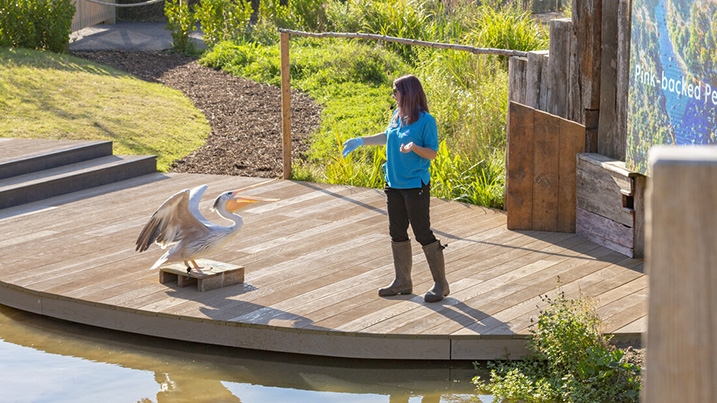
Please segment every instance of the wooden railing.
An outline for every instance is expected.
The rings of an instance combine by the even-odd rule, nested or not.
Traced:
[[[90,26],[102,23],[115,23],[115,7],[95,3],[84,0],[75,0],[76,12],[73,18],[71,26],[71,31],[74,32]],[[102,0],[107,3],[115,3],[115,0]]]

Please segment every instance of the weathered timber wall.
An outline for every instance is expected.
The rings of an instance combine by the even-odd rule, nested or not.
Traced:
[[[647,354],[646,382],[641,401],[645,403],[692,402],[717,402],[717,311],[717,215],[714,210],[717,201],[717,146],[680,147],[658,146],[652,149],[649,156],[651,177],[648,185],[646,247],[645,266],[649,277],[648,328],[646,336]]]
[[[82,0],[75,0],[76,11],[73,17],[71,28],[71,32],[74,32],[84,28],[104,22],[109,23],[115,23],[115,7],[112,6],[102,5]],[[115,3],[115,0],[102,0],[102,2],[111,3]]]
[[[572,0],[572,19],[557,19],[550,21],[550,51],[529,52],[527,57],[509,59],[509,100],[555,115],[584,126],[584,151],[594,155],[591,162],[578,160],[577,170],[573,173],[577,178],[576,232],[590,240],[632,257],[642,257],[644,252],[644,200],[646,177],[626,170],[624,164],[626,149],[627,86],[629,79],[629,61],[631,0],[606,1],[602,0]],[[523,222],[530,222],[529,228],[536,229],[523,211],[514,214]],[[506,183],[506,209],[510,210],[508,186]],[[508,130],[514,130],[513,122],[508,122]],[[520,147],[509,142],[508,147]],[[513,141],[522,136],[512,136]],[[616,164],[622,167],[616,171]]]

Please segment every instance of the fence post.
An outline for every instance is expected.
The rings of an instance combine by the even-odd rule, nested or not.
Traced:
[[[648,181],[646,205],[646,247],[645,266],[649,277],[648,328],[646,337],[647,357],[646,383],[641,401],[650,403],[685,402],[713,402],[717,401],[717,314],[717,220],[717,146],[654,146],[650,152],[649,162],[651,175]]]
[[[291,157],[291,95],[289,61],[289,34],[285,32],[281,32],[280,37],[281,76],[281,91],[282,113],[282,121],[283,175],[283,179],[289,179],[291,175],[291,168],[292,164]]]

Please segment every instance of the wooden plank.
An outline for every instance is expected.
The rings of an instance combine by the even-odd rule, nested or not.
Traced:
[[[550,86],[550,79],[551,75],[550,64],[550,56],[548,52],[541,56],[539,60],[542,66],[541,68],[540,85],[540,92],[539,105],[538,109],[542,111],[548,111],[550,106],[549,105],[551,98],[551,94],[552,90]]]
[[[604,241],[619,245],[630,250],[630,255],[634,245],[634,229],[594,213],[578,208],[577,210],[578,224],[576,231],[577,234],[588,238],[601,245],[608,246]]]
[[[639,265],[639,260],[627,259],[616,265],[611,265],[603,269],[583,277],[571,283],[562,284],[560,290],[565,292],[565,297],[569,299],[578,298],[581,296],[596,296],[618,287],[622,284],[633,280],[642,276],[639,272],[630,270],[630,268]],[[511,327],[515,333],[522,334],[529,331],[533,323],[530,318],[536,319],[540,308],[544,308],[546,304],[543,301],[533,315],[527,315],[517,318],[511,322]]]
[[[431,327],[435,319],[446,320],[445,311],[456,305],[466,301],[477,293],[483,296],[487,293],[493,297],[493,293],[484,287],[486,283],[482,280],[476,280],[474,275],[461,273],[476,273],[487,268],[513,261],[517,254],[513,255],[502,253],[502,248],[494,246],[486,248],[481,254],[482,261],[475,261],[457,260],[454,256],[450,256],[451,278],[459,278],[451,285],[452,293],[449,299],[444,301],[443,305],[429,311],[422,311],[422,313],[413,313],[399,317],[384,314],[385,320],[378,322],[375,328],[366,328],[365,331],[400,333],[421,333]],[[516,239],[506,243],[511,245],[520,246],[525,240]],[[410,300],[416,302],[421,302],[421,292],[417,291],[418,297]],[[441,328],[444,333],[449,328]],[[428,283],[424,289],[428,290]],[[427,319],[432,316],[434,320]]]
[[[549,47],[550,59],[550,107],[547,112],[564,118],[568,118],[568,96],[570,89],[570,59],[574,45],[572,21],[569,19],[555,19],[550,21],[550,43]]]
[[[534,119],[533,147],[534,151],[533,164],[533,184],[532,229],[540,231],[558,231],[558,196],[560,187],[559,180],[559,155],[561,147],[560,138],[561,119],[556,116],[535,110]]]
[[[509,58],[509,70],[508,77],[509,75],[508,89],[509,101],[517,102],[523,104],[526,102],[527,82],[526,78],[528,65],[528,58],[514,56]]]
[[[509,126],[507,148],[507,163],[506,186],[505,205],[508,212],[507,225],[508,229],[532,229],[533,225],[532,208],[534,151],[533,132],[534,110],[512,101],[509,106]]]
[[[510,298],[513,303],[501,310],[496,312],[489,317],[481,321],[483,326],[482,334],[504,333],[510,328],[511,324],[525,317],[531,317],[536,318],[536,306],[541,305],[541,297],[555,291],[557,287],[566,288],[567,293],[573,291],[565,286],[606,268],[623,259],[624,256],[606,248],[600,248],[591,252],[591,256],[596,250],[595,260],[586,259],[572,270],[561,273],[559,277],[559,282],[554,278],[550,278],[537,283],[524,290],[520,294]]]
[[[547,63],[544,63],[545,57],[549,52],[545,50],[543,51],[534,51],[528,52],[527,63],[526,80],[525,99],[522,103],[532,108],[540,109],[540,100],[546,96],[541,93],[541,81],[543,74],[543,68],[548,68]]]
[[[623,178],[639,176],[639,173],[627,169],[624,161],[614,159],[600,154],[588,153],[583,153],[578,156],[581,166],[584,165],[584,169],[589,170],[596,170],[600,169],[608,171],[610,175],[616,178],[621,177]],[[624,179],[624,186],[621,186],[626,189],[631,184]]]
[[[577,180],[576,176],[577,162],[577,154],[584,152],[585,144],[584,126],[565,120],[560,120],[560,127],[559,175],[558,204],[558,221],[556,230],[563,232],[574,232],[576,223],[577,189]]]
[[[480,325],[475,330],[480,334],[485,334],[491,325],[498,325],[493,321],[496,313],[521,303],[526,298],[531,298],[555,287],[556,279],[564,274],[575,275],[582,272],[579,268],[588,262],[583,254],[599,248],[596,244],[582,243],[562,253],[553,255],[541,261],[548,264],[544,269],[530,273],[510,283],[510,286],[502,286],[494,290],[488,290],[473,298],[480,301],[481,311],[471,310],[466,307],[476,305],[464,296],[472,287],[461,289],[433,315],[421,315],[417,313],[405,318],[400,322],[386,323],[376,330],[393,333],[416,332],[418,325],[426,329],[420,333],[425,334],[437,334],[457,331],[464,327],[474,325],[477,321]],[[481,283],[474,285],[481,289],[485,289],[489,282]]]

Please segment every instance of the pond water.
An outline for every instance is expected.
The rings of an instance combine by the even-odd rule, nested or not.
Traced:
[[[5,402],[190,402],[333,402],[349,403],[380,402],[481,402],[493,402],[492,396],[476,395],[470,380],[477,374],[471,362],[398,362],[338,359],[251,351],[148,337],[75,324],[17,310],[0,305],[0,376],[6,386],[0,392],[0,401]]]

